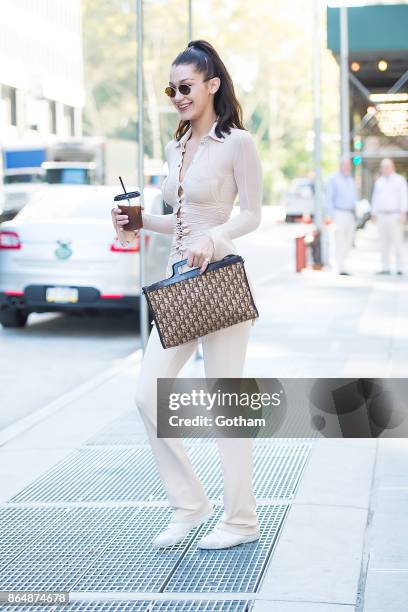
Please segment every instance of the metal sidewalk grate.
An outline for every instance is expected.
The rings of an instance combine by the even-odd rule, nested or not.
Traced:
[[[75,451],[9,500],[13,502],[46,501],[46,502],[104,500],[116,501],[121,500],[149,500],[160,485],[160,480],[149,448],[122,449],[112,448],[95,449],[85,447]]]
[[[144,507],[131,517],[125,528],[117,536],[114,541],[109,542],[103,552],[80,578],[73,585],[72,590],[79,591],[123,591],[160,592],[174,569],[180,562],[186,550],[193,542],[194,537],[201,532],[202,527],[194,530],[180,543],[171,547],[159,549],[152,546],[151,542],[154,537],[168,525],[172,512],[169,508],[157,507]]]
[[[192,532],[178,545],[163,549],[152,548],[151,541],[169,522],[173,510],[166,505],[167,500],[139,415],[133,411],[121,416],[9,500],[14,503],[26,503],[27,507],[0,505],[0,590],[34,590],[90,592],[128,592],[174,594],[175,600],[105,600],[73,601],[66,606],[0,606],[0,610],[24,611],[110,611],[233,612],[250,612],[255,602],[245,600],[245,593],[255,593],[274,548],[312,447],[310,439],[254,439],[254,486],[256,498],[263,501],[257,507],[261,531],[260,540],[226,550],[201,550],[196,547],[197,539],[212,529],[221,516],[223,506],[215,506],[214,517]],[[222,473],[216,439],[185,439],[184,444],[197,474],[211,499],[222,499]],[[193,593],[213,593],[222,599],[188,599]],[[30,507],[30,502],[47,504],[60,503],[60,507]],[[100,502],[101,506],[89,507],[83,502]],[[243,599],[224,599],[234,594]],[[133,506],[118,503],[133,502]],[[75,504],[64,507],[64,502]]]
[[[231,592],[235,593],[256,592],[258,584],[277,540],[277,536],[282,525],[288,508],[287,503],[267,506],[258,506],[257,511],[260,525],[261,535],[258,541],[237,546],[227,550],[202,550],[194,546],[189,548],[166,585],[163,592]],[[204,525],[200,532],[200,537],[212,529],[217,519],[213,518]]]
[[[62,606],[12,606],[0,607],[1,612],[110,612],[246,612],[252,609],[253,603],[242,600],[181,600],[157,601],[141,600],[139,601],[108,601],[104,602],[96,601],[73,601],[66,605]]]
[[[0,510],[0,569],[9,563],[12,559],[20,554],[26,548],[29,543],[34,541],[56,521],[61,519],[67,511],[63,508],[47,508],[43,509],[35,508],[12,508],[2,507]]]
[[[66,509],[61,520],[57,520],[33,542],[29,543],[24,549],[0,570],[0,590],[97,591],[126,591],[159,592],[200,530],[193,530],[180,544],[164,549],[157,549],[151,545],[151,541],[169,522],[173,510],[164,507],[132,509],[126,508],[72,508]],[[47,525],[48,514],[44,511],[44,525]]]
[[[209,601],[195,600],[189,600],[181,601],[174,600],[170,601],[159,601],[121,602],[98,603],[100,602],[82,603],[78,605],[75,601],[72,606],[71,604],[63,609],[74,612],[135,612],[154,612],[158,611],[163,612],[244,612],[249,609],[246,601],[238,600],[233,601],[213,600]]]
[[[257,498],[271,498],[292,499],[295,494],[299,481],[307,462],[311,449],[311,445],[307,443],[299,443],[297,444],[280,444],[260,445],[254,448],[254,468],[255,494]]]
[[[49,591],[72,590],[72,586],[93,563],[107,546],[126,525],[132,515],[137,514],[138,509],[120,508],[68,508],[59,512],[60,516],[50,524],[49,508],[37,509],[42,518],[44,529],[35,540],[26,543],[16,556],[0,568],[0,590],[45,590]],[[29,517],[32,509],[12,508],[9,513],[14,513],[14,528],[18,530],[24,512]],[[5,510],[1,509],[0,518]],[[161,509],[164,516],[166,510]]]
[[[11,498],[11,502],[48,502],[67,501],[71,502],[92,501],[135,501],[166,500],[166,495],[161,483],[150,447],[124,448],[106,447],[102,449],[85,446],[64,459],[42,476]],[[257,498],[275,498],[289,499],[293,497],[300,477],[306,463],[311,447],[308,443],[290,444],[254,444],[253,450],[254,462],[254,490]],[[197,474],[210,498],[215,499],[221,498],[223,488],[221,467],[216,442],[201,444],[189,444],[186,448]]]
[[[84,443],[87,445],[133,445],[143,443],[148,443],[147,435],[144,426],[143,422],[137,410],[135,409],[124,414],[116,418],[95,434]]]
[[[72,590],[79,591],[130,591],[153,592],[157,591],[198,592],[254,592],[274,544],[288,507],[285,503],[281,505],[260,507],[258,513],[260,522],[261,536],[258,541],[236,547],[227,551],[207,551],[196,548],[195,541],[216,525],[222,514],[222,508],[217,508],[212,519],[192,532],[179,544],[169,548],[157,549],[151,546],[151,540],[169,521],[169,513],[160,508],[144,508],[132,516],[126,526],[117,536],[114,541],[109,543],[92,565],[73,585]]]
[[[253,447],[254,469],[254,488],[255,496],[260,499],[269,498],[291,499],[294,495],[299,479],[304,468],[311,448],[309,444],[271,444],[267,445],[255,443]],[[221,466],[217,447],[215,442],[190,447],[189,453],[193,466],[207,493],[211,499],[221,499],[223,492],[223,484],[221,474]],[[155,499],[166,499],[166,494],[162,486],[154,495]]]
[[[261,536],[258,541],[236,547],[227,551],[209,551],[198,549],[194,541],[212,528],[221,516],[221,508],[217,508],[212,519],[201,527],[194,530],[179,544],[169,548],[159,549],[153,547],[150,542],[168,523],[171,513],[169,508],[143,508],[132,510],[125,508],[71,508],[66,510],[61,520],[54,521],[51,526],[0,570],[0,590],[30,590],[104,592],[218,592],[242,593],[255,591],[284,519],[288,505],[260,506],[259,513]]]

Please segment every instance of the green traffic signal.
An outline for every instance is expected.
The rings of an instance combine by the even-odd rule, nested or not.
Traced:
[[[363,145],[362,140],[360,137],[356,137],[354,140],[354,146],[355,150],[361,150]]]

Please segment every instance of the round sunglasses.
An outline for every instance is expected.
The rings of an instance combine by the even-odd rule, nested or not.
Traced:
[[[168,96],[172,98],[175,97],[177,88],[181,95],[186,95],[190,94],[192,86],[187,84],[182,84],[177,87],[169,86],[165,87],[164,93]],[[200,82],[204,82],[209,80],[215,76],[211,76],[204,79]]]

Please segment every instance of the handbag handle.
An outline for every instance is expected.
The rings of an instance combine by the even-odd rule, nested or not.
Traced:
[[[180,267],[187,263],[188,259],[189,258],[186,258],[184,259],[174,263],[172,266],[173,271],[172,276],[172,277],[180,273],[177,271],[179,267]]]
[[[188,259],[189,258],[185,258],[185,259],[179,261],[172,264],[173,274],[172,272],[172,277],[173,277],[178,274],[179,274],[178,269],[180,267],[187,263]],[[228,258],[235,257],[235,254],[229,254],[225,256],[224,256],[221,261],[226,259]],[[196,266],[197,269],[201,266]]]

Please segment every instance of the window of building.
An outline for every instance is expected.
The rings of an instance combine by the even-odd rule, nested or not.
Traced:
[[[65,105],[64,108],[64,116],[66,128],[66,131],[67,135],[74,136],[75,132],[74,112],[74,108],[71,106]]]
[[[9,86],[3,85],[1,89],[2,89],[2,96],[5,106],[5,110],[6,122],[11,125],[17,126],[17,99],[16,88]]]
[[[55,134],[57,133],[57,127],[56,106],[56,102],[50,99],[49,104],[49,129],[50,133]]]

